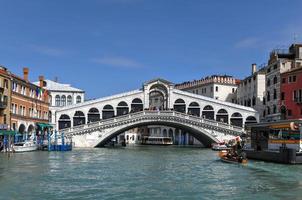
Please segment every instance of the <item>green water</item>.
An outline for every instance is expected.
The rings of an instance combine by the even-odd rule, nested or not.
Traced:
[[[246,166],[222,163],[217,158],[217,153],[207,149],[192,148],[162,147],[142,146],[140,147],[114,148],[88,149],[74,150],[70,152],[34,152],[6,155],[8,154],[0,154],[0,199],[132,199],[241,199],[302,199],[302,165],[294,166],[252,161]]]

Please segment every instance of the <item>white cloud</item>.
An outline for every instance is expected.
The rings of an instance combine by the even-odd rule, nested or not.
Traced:
[[[92,62],[99,64],[115,67],[120,68],[140,68],[144,67],[144,65],[132,59],[124,57],[118,57],[110,56],[112,57],[108,57],[96,58],[92,59]]]
[[[235,45],[236,48],[252,48],[259,47],[259,45],[261,42],[262,41],[258,38],[252,37],[248,37],[250,38],[245,38],[237,42]]]
[[[66,52],[60,49],[56,48],[48,47],[49,46],[35,45],[30,45],[30,48],[34,51],[38,53],[50,56],[61,56],[65,54]]]

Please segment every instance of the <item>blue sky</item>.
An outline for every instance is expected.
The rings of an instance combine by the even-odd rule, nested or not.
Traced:
[[[250,74],[252,63],[262,64],[266,62],[270,51],[275,48],[287,48],[293,41],[296,34],[296,42],[302,42],[302,17],[301,13],[302,1],[270,0],[249,1],[181,0],[91,0],[87,1],[63,0],[18,0],[5,1],[0,0],[0,64],[7,67],[16,74],[22,75],[22,67],[26,66],[30,68],[30,80],[35,81],[40,74],[49,79],[59,78],[60,82],[69,83],[86,91],[88,98],[95,98],[140,88],[143,82],[157,77],[161,77],[176,83],[195,79],[214,74],[227,74],[242,78]]]

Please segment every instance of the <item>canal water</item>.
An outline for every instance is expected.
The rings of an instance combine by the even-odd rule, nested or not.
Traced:
[[[254,161],[250,161],[247,166],[241,166],[223,163],[217,159],[217,153],[208,149],[175,147],[138,146],[140,147],[112,148],[88,149],[74,150],[70,152],[34,152],[15,154],[0,154],[0,199],[122,199],[231,199],[302,199],[302,165],[285,165]]]

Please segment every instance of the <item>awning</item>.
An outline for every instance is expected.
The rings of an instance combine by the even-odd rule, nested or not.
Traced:
[[[0,130],[0,135],[14,135],[17,133],[15,131],[7,130]]]
[[[53,126],[47,123],[37,123],[37,126],[41,129],[43,130],[45,128],[53,128]]]

